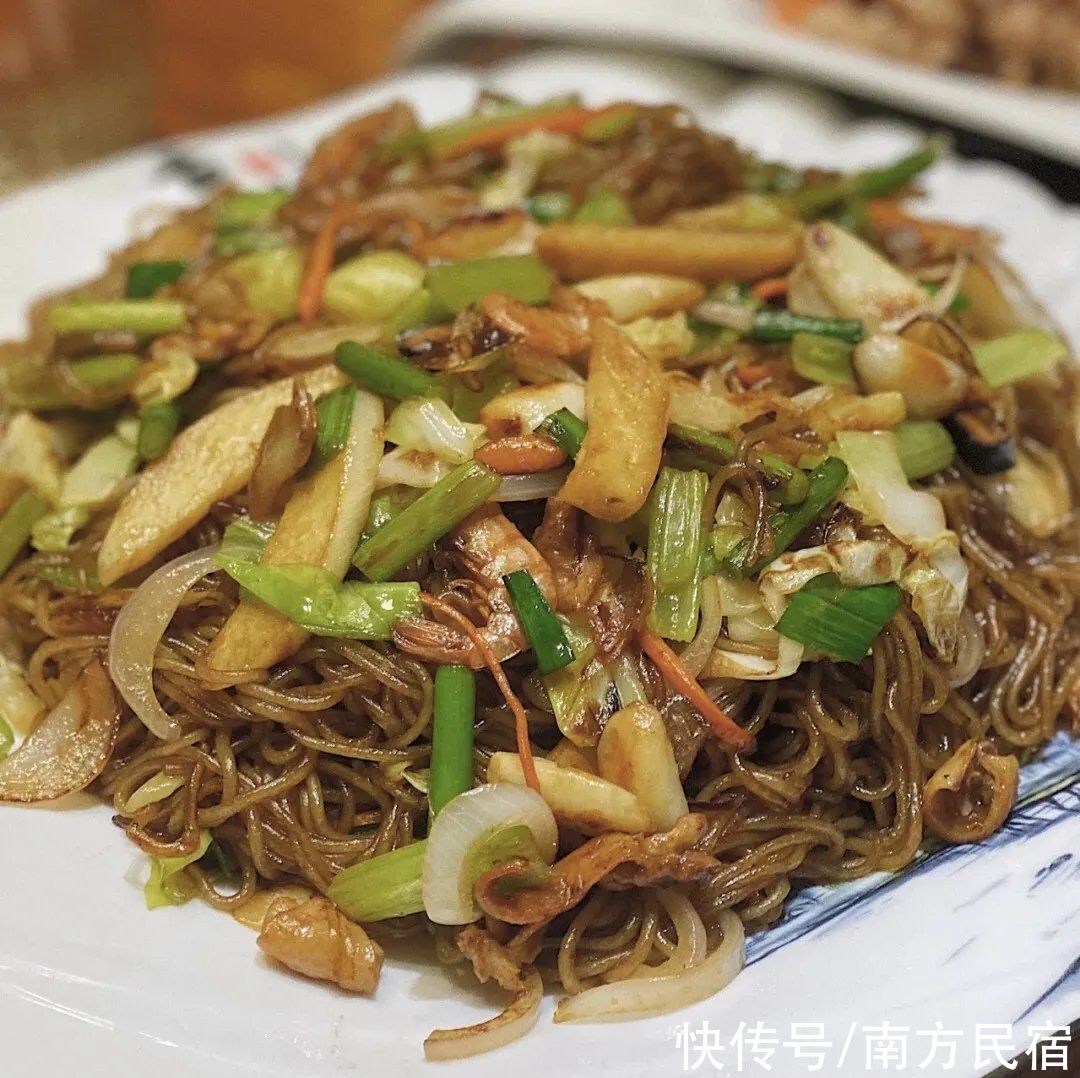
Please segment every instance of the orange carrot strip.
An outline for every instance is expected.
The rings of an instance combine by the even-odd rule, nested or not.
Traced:
[[[779,22],[791,26],[799,26],[805,22],[812,9],[819,4],[822,0],[772,0],[772,6],[773,12]]]
[[[737,367],[735,371],[736,376],[745,387],[750,388],[772,376],[772,370],[766,363],[748,363]]]
[[[500,438],[480,446],[474,454],[475,459],[502,475],[545,472],[565,463],[566,454],[553,440],[538,432]]]
[[[433,148],[432,155],[437,158],[448,158],[462,155],[472,151],[500,146],[507,141],[536,129],[567,134],[579,134],[592,120],[609,110],[590,109],[579,106],[569,106],[546,114],[516,117],[494,122],[464,135],[458,140],[443,146]]]
[[[526,712],[510,686],[501,665],[476,627],[466,617],[453,607],[432,595],[422,592],[420,596],[422,602],[431,609],[440,613],[454,622],[469,638],[478,649],[496,682],[515,718],[517,749],[526,785],[539,793],[539,783],[529,738]]]
[[[916,217],[907,213],[896,199],[870,199],[866,204],[866,211],[874,225],[883,232],[903,227],[911,229],[923,243],[930,244],[942,240],[953,240],[966,243],[975,242],[979,236],[979,229],[946,221]]]
[[[325,283],[333,266],[337,233],[353,212],[352,207],[339,202],[331,208],[317,234],[310,250],[299,290],[298,311],[301,321],[311,323],[321,311]]]
[[[750,290],[752,296],[763,303],[787,294],[789,286],[789,280],[787,276],[766,278],[753,285]]]
[[[670,687],[682,695],[701,713],[719,739],[734,751],[745,751],[753,746],[753,736],[742,728],[711,699],[699,683],[681,664],[678,657],[658,635],[647,629],[642,629],[639,634],[639,641],[644,652],[651,658]]]

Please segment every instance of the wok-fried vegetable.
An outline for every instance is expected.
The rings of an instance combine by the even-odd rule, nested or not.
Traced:
[[[144,886],[144,898],[147,910],[152,910],[168,906],[182,905],[194,897],[196,890],[194,883],[184,870],[204,856],[212,840],[210,831],[202,830],[199,834],[198,842],[190,854],[150,858],[150,875]]]
[[[667,423],[667,392],[656,365],[644,357],[614,324],[601,320],[595,324],[586,395],[588,430],[574,466],[560,494],[563,499],[602,520],[621,521],[636,513],[644,504],[658,470]]]
[[[184,303],[175,300],[127,299],[121,300],[75,300],[54,304],[50,310],[51,326],[57,334],[108,332],[128,332],[141,337],[150,337],[178,331],[184,327],[187,317]]]
[[[554,279],[550,270],[535,257],[523,255],[495,257],[435,266],[428,270],[425,284],[434,302],[451,312],[458,312],[478,302],[491,292],[500,292],[530,304],[544,303],[547,299]]]
[[[434,705],[431,766],[428,793],[430,811],[435,814],[457,795],[471,788],[473,781],[473,750],[475,711],[476,675],[466,667],[458,665],[443,665],[436,670],[434,682]]]
[[[281,247],[273,250],[262,250],[242,255],[231,260],[221,272],[241,289],[248,303],[253,309],[266,312],[281,322],[294,317],[297,312],[303,268],[303,255],[297,248]]]
[[[90,389],[107,389],[122,386],[129,382],[140,369],[141,362],[138,356],[128,353],[116,353],[90,357],[70,362],[69,367],[72,375],[83,385]]]
[[[901,465],[908,479],[921,479],[937,473],[950,465],[956,454],[956,448],[948,432],[941,423],[930,419],[913,419],[903,421],[894,428]]]
[[[708,478],[702,471],[684,471],[664,466],[660,472],[652,495],[647,548],[647,564],[654,586],[654,602],[646,622],[653,631],[668,639],[687,642],[694,637],[699,613],[699,562],[703,545],[702,516]]]
[[[421,876],[427,845],[426,841],[419,841],[360,861],[336,875],[331,881],[327,892],[330,899],[353,921],[367,923],[392,918],[409,916],[424,909],[421,887]]]
[[[952,413],[969,392],[970,376],[960,364],[914,341],[880,332],[864,340],[855,348],[853,357],[855,373],[864,392],[873,393],[894,391],[902,394],[908,416],[912,419],[940,419]]]
[[[424,268],[409,256],[397,251],[375,251],[346,261],[329,273],[323,289],[322,306],[328,316],[337,321],[378,323],[391,316],[419,290],[424,279]]]
[[[615,191],[599,186],[586,198],[573,215],[573,220],[577,222],[616,226],[633,224],[633,217],[629,206]]]
[[[181,408],[175,401],[167,401],[156,404],[152,404],[144,408],[140,416],[136,448],[141,460],[145,462],[156,460],[165,453],[179,427],[181,419]]]
[[[972,354],[976,365],[984,380],[993,388],[1005,386],[1051,369],[1068,354],[1068,348],[1061,339],[1042,330],[1033,329],[1018,331],[990,340],[976,343],[972,348]]]
[[[25,490],[8,508],[0,519],[0,575],[7,572],[24,546],[29,540],[33,527],[49,510],[48,503],[36,490]]]
[[[826,385],[854,387],[856,383],[851,361],[852,349],[848,343],[838,338],[809,332],[796,332],[792,338],[792,363],[796,373],[807,380]]]
[[[813,334],[820,337],[826,337],[849,343],[855,343],[861,340],[864,334],[864,325],[857,319],[834,319],[795,314],[787,310],[764,308],[755,313],[751,326],[750,335],[753,339],[765,342],[791,341],[797,334]]]
[[[412,397],[434,397],[440,395],[440,386],[434,376],[400,357],[387,355],[354,341],[344,341],[335,349],[335,364],[366,388],[378,394],[400,400]]]
[[[582,281],[574,287],[589,298],[605,303],[613,319],[620,323],[629,322],[642,317],[664,315],[691,308],[703,297],[705,290],[701,283],[691,278],[642,273],[638,274],[619,274]]]
[[[585,422],[568,410],[564,408],[546,417],[538,428],[553,439],[570,459],[575,459],[580,451],[588,428]]]
[[[537,584],[527,570],[516,570],[503,578],[522,629],[528,638],[536,659],[538,672],[542,675],[552,673],[566,666],[573,661],[574,655],[562,627]]]
[[[129,299],[144,299],[152,297],[158,288],[175,283],[183,276],[189,266],[187,260],[173,260],[137,262],[128,267],[125,295]]]

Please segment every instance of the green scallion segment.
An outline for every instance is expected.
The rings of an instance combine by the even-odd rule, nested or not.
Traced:
[[[357,390],[355,384],[347,384],[325,395],[317,403],[317,421],[316,438],[309,466],[312,470],[316,470],[338,455],[345,446],[351,426]]]
[[[219,231],[238,230],[266,224],[273,219],[277,212],[289,199],[289,192],[284,189],[270,189],[265,191],[243,192],[227,196],[221,199],[216,208],[215,224]]]
[[[149,405],[140,414],[136,446],[140,459],[147,463],[163,455],[169,446],[179,427],[181,419],[181,410],[179,404],[175,400]]]
[[[473,783],[473,754],[475,711],[476,675],[468,668],[458,665],[446,665],[436,669],[434,681],[434,710],[428,798],[431,812],[436,814],[453,798],[471,788]]]
[[[440,383],[434,376],[400,357],[387,355],[353,341],[343,341],[335,351],[335,362],[337,366],[371,391],[380,395],[399,400],[415,397],[443,395]]]
[[[1068,347],[1060,338],[1042,330],[1033,329],[1013,332],[992,340],[976,343],[972,348],[972,353],[979,372],[990,387],[999,388],[1049,370],[1068,354]]]
[[[851,360],[852,346],[844,340],[814,333],[797,332],[792,339],[791,353],[794,370],[800,377],[819,384],[834,386],[854,387],[856,383]]]
[[[493,495],[502,480],[495,472],[476,461],[470,460],[458,466],[415,501],[405,508],[368,539],[361,542],[353,557],[353,564],[371,580],[380,582],[389,580]]]
[[[424,911],[421,881],[427,841],[420,841],[361,861],[337,874],[331,881],[327,890],[328,896],[350,919],[362,923],[406,916]]]
[[[128,269],[125,293],[127,299],[144,299],[152,297],[157,289],[177,282],[189,268],[189,262],[182,260],[162,260],[160,261],[146,261],[133,263]]]
[[[667,639],[689,641],[695,633],[698,619],[700,596],[699,566],[703,545],[702,512],[709,479],[703,471],[683,471],[668,467],[662,467],[651,498],[647,552],[647,565],[655,587],[654,603],[647,620],[650,628]]]
[[[151,337],[181,330],[186,322],[185,304],[174,300],[127,299],[110,301],[74,300],[55,304],[50,311],[51,326],[57,334],[107,332],[129,332],[141,337]]]
[[[797,506],[775,512],[769,517],[773,541],[773,551],[752,564],[747,563],[749,540],[742,540],[721,564],[730,575],[744,577],[753,576],[789,547],[825,510],[837,498],[847,479],[848,468],[839,458],[829,457],[810,473],[806,498]]]
[[[435,302],[452,312],[458,312],[478,302],[491,292],[500,292],[530,304],[539,304],[547,301],[554,279],[552,271],[532,255],[493,257],[470,261],[444,264],[431,267],[427,273],[426,286]]]
[[[729,463],[735,458],[735,444],[729,437],[686,425],[672,423],[668,430],[668,440],[690,451],[707,466],[703,469],[711,474],[719,467]],[[763,454],[760,459],[762,469],[766,475],[777,484],[777,494],[781,505],[793,505],[802,502],[808,490],[808,478],[805,472],[772,454]]]
[[[791,341],[798,333],[808,333],[841,340],[851,344],[857,343],[863,339],[865,333],[864,324],[860,320],[825,318],[795,314],[785,309],[762,308],[755,313],[750,335],[753,339],[764,342],[778,342]]]
[[[544,224],[565,220],[570,217],[573,212],[573,201],[569,195],[564,192],[552,191],[538,193],[529,197],[526,201],[526,206],[531,216],[537,221]]]
[[[90,357],[70,361],[69,368],[74,377],[82,384],[91,389],[106,389],[121,386],[132,379],[140,369],[141,361],[137,355],[126,353],[117,353]]]
[[[627,202],[621,196],[607,188],[595,188],[572,216],[575,221],[613,226],[623,226],[633,224],[633,215]]]
[[[836,661],[859,662],[866,656],[874,640],[898,609],[902,595],[900,588],[892,583],[860,587],[845,587],[834,574],[828,573],[813,578],[798,592],[794,594],[777,624],[777,630],[783,635],[819,652]]]
[[[0,715],[0,760],[3,760],[9,753],[14,743],[14,735],[11,725]]]
[[[473,882],[493,868],[513,859],[521,859],[526,862],[521,872],[500,881],[498,887],[507,891],[516,890],[524,886],[536,886],[543,883],[550,875],[550,868],[543,859],[531,829],[525,824],[514,824],[500,828],[468,850],[465,859],[465,876]]]
[[[564,408],[546,417],[539,425],[537,429],[551,437],[571,459],[575,459],[580,452],[587,430],[586,423],[568,410]]]
[[[518,570],[502,577],[506,586],[520,623],[535,654],[538,672],[543,676],[561,669],[573,662],[574,654],[561,624],[556,617],[534,578],[525,570]]]
[[[50,510],[46,500],[34,490],[27,490],[20,494],[0,518],[0,575],[6,573],[23,547],[29,540],[34,524]]]
[[[937,473],[950,465],[956,454],[955,444],[943,424],[935,420],[905,420],[892,429],[897,441],[899,458],[907,479],[921,479]]]

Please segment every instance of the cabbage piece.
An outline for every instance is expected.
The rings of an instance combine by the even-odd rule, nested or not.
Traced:
[[[625,324],[621,328],[647,357],[661,363],[690,353],[694,349],[695,339],[684,311],[678,311],[666,317],[645,316]]]
[[[21,666],[0,654],[0,722],[7,724],[18,738],[23,738],[29,735],[46,708],[46,704],[34,693],[27,682],[25,673]]]
[[[195,895],[195,884],[184,871],[187,867],[200,859],[207,852],[212,836],[208,830],[201,830],[199,844],[191,855],[166,858],[151,858],[150,876],[143,888],[147,909],[152,910],[169,905],[182,905]]]
[[[26,412],[20,412],[11,419],[0,436],[0,475],[20,480],[35,489],[48,501],[57,503],[60,493],[60,464],[57,453],[55,435],[49,424]]]
[[[391,414],[385,428],[385,439],[403,449],[429,452],[449,464],[459,464],[471,459],[479,440],[484,434],[484,428],[476,424],[466,424],[457,417],[444,400],[430,398],[410,398],[400,403]]]
[[[789,676],[797,670],[804,656],[804,649],[802,645],[779,634],[774,627],[782,611],[782,607],[774,611],[767,606],[762,592],[754,582],[715,576],[715,580],[721,610],[725,623],[725,635],[718,640],[701,673],[702,678],[729,677],[745,680],[773,680]],[[751,653],[724,647],[725,641],[740,644],[751,644],[761,649],[761,653]]]

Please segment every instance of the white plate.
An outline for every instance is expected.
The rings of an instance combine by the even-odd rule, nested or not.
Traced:
[[[1080,164],[1080,94],[1008,85],[980,76],[955,72],[936,72],[777,27],[766,15],[764,0],[553,0],[446,0],[416,22],[406,46],[412,59],[427,58],[458,36],[521,34],[575,43],[586,40],[611,45],[639,44],[716,58],[746,68],[790,75],[1020,145],[1073,164]]]
[[[720,997],[676,1015],[628,1024],[552,1027],[550,999],[534,1034],[490,1058],[436,1066],[422,1063],[421,1039],[430,1028],[468,1022],[493,1012],[493,996],[456,983],[419,958],[391,957],[375,1002],[352,998],[271,968],[257,956],[252,932],[198,904],[149,913],[124,877],[136,854],[102,807],[80,798],[51,809],[0,808],[0,857],[5,868],[0,907],[0,1074],[10,1078],[77,1073],[83,1078],[141,1074],[164,1078],[245,1074],[303,1076],[560,1075],[595,1078],[598,1071],[639,1077],[680,1073],[695,1062],[699,1073],[736,1073],[739,1023],[762,1023],[767,1039],[792,1040],[792,1022],[825,1024],[824,1074],[857,1076],[872,1073],[864,1055],[884,1022],[902,1028],[911,1072],[967,1076],[988,1070],[994,1056],[976,1057],[977,1025],[1016,1023],[1012,1048],[1026,1047],[1029,1025],[1066,1023],[1080,1013],[1080,978],[1073,962],[1080,949],[1080,874],[1074,852],[1080,844],[1080,749],[1062,736],[1040,763],[1025,770],[1023,803],[1003,833],[986,846],[931,857],[901,877],[876,876],[850,888],[813,889],[800,897],[781,926],[750,941],[751,966]],[[42,291],[98,271],[108,249],[126,238],[140,206],[194,201],[198,188],[176,178],[177,160],[196,172],[217,169],[244,183],[289,178],[312,140],[350,114],[401,95],[413,100],[429,123],[468,109],[479,84],[475,75],[429,68],[278,121],[193,139],[173,148],[149,147],[0,202],[0,333],[18,331],[23,304]],[[680,63],[680,76],[644,75],[637,66],[597,54],[559,54],[493,70],[487,83],[532,99],[579,86],[593,102],[623,97],[687,100],[711,123],[742,135],[764,151],[850,166],[889,158],[911,145],[915,135],[898,127],[848,127],[806,101],[760,89],[717,106],[726,88]],[[992,223],[1008,235],[1008,251],[1074,332],[1080,334],[1080,220],[1023,177],[1000,166],[946,161],[929,177],[933,209]],[[955,1066],[918,1067],[938,1022],[959,1045]],[[772,1072],[783,1077],[806,1074],[814,1059],[780,1043],[772,1055]],[[750,1053],[744,1036],[743,1073],[766,1073]]]

